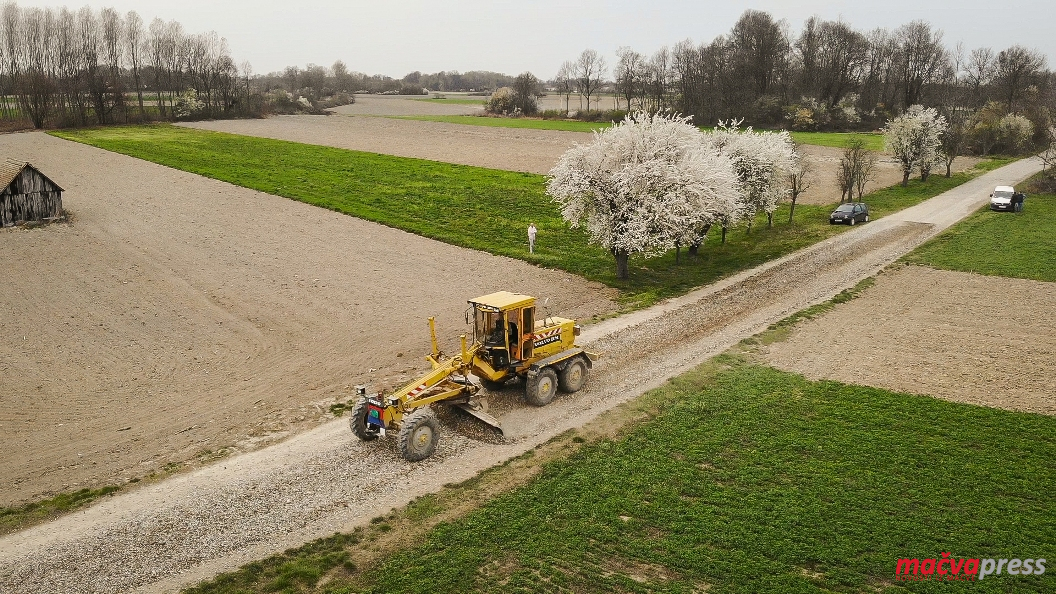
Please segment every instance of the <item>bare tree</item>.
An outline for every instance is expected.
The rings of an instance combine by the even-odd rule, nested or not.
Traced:
[[[567,116],[569,109],[569,102],[571,94],[574,92],[576,87],[574,79],[575,65],[572,61],[565,61],[562,64],[555,77],[555,82],[558,93],[565,97],[565,112]]]
[[[605,59],[594,49],[586,49],[581,54],[574,66],[574,77],[579,91],[586,99],[588,112],[590,109],[590,98],[597,93],[606,71]]]
[[[858,136],[852,136],[843,151],[837,171],[837,183],[841,190],[841,201],[853,201],[856,192],[859,203],[861,201],[866,185],[875,178],[875,171],[877,160],[876,153],[867,149],[864,139]]]
[[[107,97],[107,110],[112,122],[112,113],[114,109],[124,110],[124,93],[122,85],[121,72],[123,57],[123,33],[124,27],[120,15],[112,8],[103,8],[100,12],[101,37],[103,57],[106,68],[106,74],[104,81]]]
[[[801,150],[801,145],[793,140],[793,161],[788,173],[790,202],[789,223],[792,223],[798,196],[810,188],[814,180],[815,166],[813,160]]]
[[[514,107],[518,109],[525,114],[534,114],[538,109],[536,98],[538,95],[539,80],[530,72],[527,71],[517,76],[512,87],[514,95]]]
[[[1052,169],[1056,163],[1056,126],[1050,126],[1047,130],[1044,137],[1043,150],[1038,154],[1043,163],[1043,172],[1047,171],[1049,177],[1054,177],[1054,172]]]
[[[645,66],[645,60],[644,56],[628,47],[622,47],[617,50],[618,60],[614,74],[617,96],[624,98],[628,112],[632,109],[632,101],[639,96],[639,90],[643,82]]]
[[[25,49],[20,55],[21,59],[16,86],[18,90],[21,107],[30,118],[35,128],[43,128],[47,121],[51,105],[52,96],[55,91],[52,48],[54,40],[55,23],[53,14],[50,9],[30,8],[24,12],[21,25],[21,38],[25,44]]]
[[[997,82],[1003,89],[1003,96],[1011,113],[1018,113],[1017,107],[1018,101],[1027,86],[1034,83],[1045,65],[1045,57],[1040,52],[1017,45],[1013,46],[1000,52],[997,57],[996,76]]]
[[[731,31],[730,36],[733,52],[734,68],[752,86],[749,90],[755,97],[767,94],[776,82],[786,66],[790,44],[781,22],[775,21],[769,13],[755,10],[745,10]]]
[[[896,32],[900,53],[900,81],[902,88],[902,104],[904,108],[920,103],[924,86],[931,83],[940,72],[942,66],[948,59],[942,43],[942,32],[937,30],[933,31],[928,23],[917,20],[902,26]]]
[[[647,94],[646,98],[650,111],[657,112],[664,108],[666,94],[671,80],[671,55],[669,50],[665,45],[652,55],[646,65],[646,76],[643,87]]]
[[[146,118],[142,89],[141,74],[142,53],[144,48],[144,35],[142,19],[136,11],[132,10],[127,13],[125,20],[124,40],[128,61],[137,95],[141,122]]]
[[[836,107],[847,93],[856,89],[860,82],[868,57],[869,46],[866,37],[840,21],[826,21],[821,23],[817,30],[816,81],[819,91],[818,99],[830,107]]]
[[[972,50],[965,65],[966,81],[969,85],[968,94],[971,106],[979,106],[984,104],[987,100],[983,92],[990,84],[996,71],[996,59],[992,49],[988,47],[982,47]]]

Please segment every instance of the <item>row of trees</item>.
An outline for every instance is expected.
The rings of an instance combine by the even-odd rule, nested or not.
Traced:
[[[213,116],[248,113],[261,107],[249,104],[249,67],[237,68],[225,41],[214,32],[189,35],[178,22],[155,19],[147,26],[135,10],[123,15],[108,7],[95,12],[87,6],[75,12],[65,8],[23,8],[7,2],[0,13],[0,96],[5,97],[0,107],[0,117],[9,120],[30,120],[35,127],[98,124],[200,115]]]
[[[980,122],[967,122],[984,109],[990,110],[983,127],[996,128],[991,121],[1011,114],[1027,118],[1039,136],[1048,129],[1056,102],[1056,78],[1039,52],[1016,45],[997,51],[984,46],[967,52],[961,45],[948,49],[940,31],[923,21],[913,21],[894,30],[859,31],[840,20],[808,19],[799,34],[793,34],[784,21],[775,20],[767,12],[747,10],[728,33],[701,45],[686,39],[647,56],[627,47],[619,48],[611,73],[604,59],[593,50],[584,51],[578,59],[563,63],[550,85],[557,93],[581,95],[590,110],[598,105],[599,89],[613,91],[613,108],[654,111],[667,108],[695,117],[696,122],[713,122],[744,114],[749,123],[803,130],[872,130],[916,103],[939,109],[950,123],[963,119],[970,128]],[[979,152],[988,151],[979,138],[971,138]]]
[[[788,183],[800,161],[788,132],[755,132],[750,128],[741,130],[736,122],[724,123],[707,134],[691,124],[688,117],[639,111],[609,129],[595,133],[594,142],[569,149],[550,172],[546,192],[561,206],[563,217],[574,226],[585,225],[591,241],[609,250],[616,260],[617,278],[628,279],[628,261],[632,254],[658,255],[684,246],[694,253],[713,227],[721,227],[724,240],[728,228],[744,220],[750,230],[758,212],[765,212],[771,225],[779,201],[788,194]]]

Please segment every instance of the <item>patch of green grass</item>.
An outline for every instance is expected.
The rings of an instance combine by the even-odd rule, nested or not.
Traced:
[[[841,148],[845,148],[850,139],[856,137],[861,138],[865,143],[865,149],[881,152],[884,148],[884,140],[882,135],[874,133],[846,133],[824,132],[808,132],[792,131],[790,133],[794,140],[802,144]]]
[[[471,105],[483,105],[486,101],[482,98],[477,99],[459,98],[431,98],[423,97],[413,99],[413,100],[433,103],[448,104]]]
[[[538,480],[495,499],[460,520],[439,525],[421,545],[399,553],[353,581],[334,580],[334,591],[399,592],[523,592],[546,591],[636,592],[767,592],[874,591],[947,592],[960,586],[938,582],[895,583],[895,566],[898,558],[937,558],[945,551],[958,558],[1052,557],[1056,542],[1056,480],[1056,420],[1040,415],[1016,413],[825,381],[818,382],[726,357],[727,370],[690,372],[661,388],[666,410],[622,439],[585,444],[568,460],[549,465]],[[991,576],[970,585],[973,592],[1048,592],[1055,586],[1049,571],[1045,576]]]
[[[48,499],[13,507],[0,507],[0,534],[12,532],[37,524],[85,506],[100,498],[119,491],[121,487],[117,486],[107,486],[98,489],[86,488],[71,492],[60,494]]]
[[[594,130],[611,127],[611,123],[586,122],[566,120],[550,120],[527,118],[511,118],[465,115],[418,115],[414,116],[388,116],[397,119],[403,119],[491,127],[526,129],[553,130],[579,132],[590,132]]]
[[[185,590],[186,594],[226,594],[234,592],[293,592],[311,591],[325,574],[339,567],[344,571],[353,572],[356,568],[345,548],[360,541],[357,533],[345,534],[337,533],[330,537],[317,540],[295,549],[289,549],[285,553],[246,565],[234,572],[223,574],[212,580]]]
[[[1056,282],[1056,194],[1037,194],[1028,196],[1022,213],[995,212],[985,207],[968,218],[951,227],[904,258],[906,262],[943,269],[1052,282]]]
[[[519,128],[585,132],[612,127],[610,122],[584,122],[568,120],[549,120],[529,118],[505,118],[469,115],[419,115],[417,116],[390,116],[399,119],[406,119],[492,127]],[[851,137],[859,137],[865,140],[867,150],[882,151],[884,147],[883,135],[868,133],[790,132],[792,136],[797,142],[813,145],[844,148]],[[424,101],[438,101],[427,99],[418,99]],[[705,131],[711,127],[702,127]]]
[[[623,301],[627,307],[642,307],[787,254],[848,229],[827,224],[831,206],[798,205],[792,225],[787,223],[787,205],[777,210],[774,228],[766,228],[765,217],[760,216],[750,234],[742,226],[729,231],[727,243],[721,244],[717,228],[694,258],[683,252],[677,265],[674,251],[654,259],[632,259],[630,280],[615,279],[615,264],[610,252],[588,244],[584,230],[570,228],[545,193],[544,176],[442,163],[164,125],[152,125],[59,131],[55,135],[249,188],[309,203],[449,243],[567,271],[620,289]],[[964,173],[950,180],[933,175],[926,183],[913,179],[908,188],[888,188],[865,197],[876,217],[925,200],[970,178]],[[528,254],[526,228],[533,221],[539,229],[536,254]]]

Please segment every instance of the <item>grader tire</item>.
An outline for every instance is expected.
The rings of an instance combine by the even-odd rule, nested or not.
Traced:
[[[568,393],[574,393],[581,389],[585,384],[588,374],[588,369],[582,358],[576,358],[565,367],[558,375],[558,385],[561,390]]]
[[[426,459],[435,452],[439,439],[439,423],[433,411],[427,408],[416,411],[405,417],[398,435],[398,445],[400,453],[406,460],[414,462]]]
[[[536,374],[535,377],[529,377],[526,383],[526,398],[527,402],[535,406],[544,406],[550,403],[553,399],[556,393],[557,387],[557,375],[552,367],[545,367]]]
[[[366,397],[361,397],[352,409],[349,421],[350,427],[354,434],[362,441],[371,441],[379,437],[380,432],[367,424],[366,419],[368,402]]]

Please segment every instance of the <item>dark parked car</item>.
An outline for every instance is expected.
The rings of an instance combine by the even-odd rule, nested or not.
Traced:
[[[839,205],[830,215],[830,224],[845,223],[850,225],[854,225],[858,222],[866,222],[870,221],[868,205],[861,203],[847,203]]]

